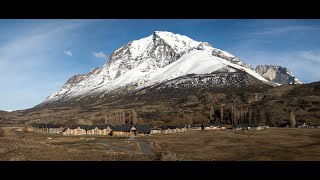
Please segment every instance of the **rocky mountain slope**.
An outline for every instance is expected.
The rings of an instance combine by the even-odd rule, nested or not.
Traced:
[[[72,124],[78,124],[82,122],[97,124],[105,122],[106,118],[113,114],[132,111],[134,109],[138,117],[138,123],[161,124],[172,125],[194,123],[204,123],[215,121],[231,124],[233,119],[237,118],[238,123],[262,123],[275,126],[282,126],[289,123],[289,114],[294,112],[298,122],[317,123],[319,118],[319,82],[310,84],[303,84],[286,68],[278,66],[270,66],[262,65],[254,69],[232,54],[213,47],[209,43],[196,41],[185,36],[168,32],[157,31],[147,37],[130,42],[112,53],[105,64],[100,68],[96,68],[86,74],[73,76],[64,84],[62,88],[51,95],[42,103],[34,108],[7,113],[0,113],[1,117],[0,123],[13,123],[50,122],[59,123],[65,126]],[[214,110],[214,116],[209,114]],[[221,112],[224,118],[220,119]],[[237,116],[231,115],[236,112]],[[295,82],[293,86],[291,82]]]
[[[12,112],[0,113],[0,124],[30,123],[35,122],[47,123],[49,122],[61,124],[65,126],[75,124],[79,124],[79,122],[89,122],[93,124],[98,124],[105,121],[105,118],[114,113],[123,112],[128,112],[133,109],[137,112],[138,123],[160,124],[175,125],[189,123],[206,123],[211,121],[210,114],[212,107],[214,110],[214,115],[215,121],[220,121],[221,107],[223,107],[223,123],[231,123],[233,109],[246,114],[244,118],[251,119],[250,123],[262,123],[273,126],[285,126],[290,124],[290,113],[294,112],[297,123],[319,124],[320,114],[320,82],[316,82],[308,84],[283,85],[275,87],[271,87],[262,82],[258,87],[253,81],[260,82],[260,81],[244,72],[237,72],[236,76],[232,73],[225,74],[222,70],[213,74],[203,75],[188,75],[181,77],[136,91],[119,96],[115,95],[109,96],[105,101],[99,101],[101,98],[90,103],[86,102],[82,104],[71,106],[68,103],[57,106],[47,106],[34,108]],[[209,79],[214,79],[217,74],[227,80],[232,79],[230,82],[234,82],[234,78],[239,82],[238,85],[233,83],[222,87],[215,87],[214,83],[208,87],[205,82]],[[182,87],[176,88],[175,82],[184,82]],[[241,85],[242,89],[236,88],[241,83],[253,83],[246,86]],[[198,84],[194,85],[192,79],[197,79]],[[242,81],[248,77],[244,76],[249,76],[250,80]]]
[[[94,69],[87,74],[81,75],[75,75],[66,82],[61,89],[49,96],[40,106],[71,101],[75,102],[87,100],[93,98],[97,99],[107,97],[109,94],[122,92],[126,93],[139,90],[143,88],[163,83],[177,78],[192,74],[205,75],[217,72],[222,71],[226,74],[231,73],[236,76],[238,72],[243,72],[259,80],[259,83],[267,84],[270,86],[277,86],[271,81],[266,79],[252,69],[250,65],[243,62],[235,56],[229,53],[213,47],[209,43],[196,41],[186,36],[163,31],[156,31],[151,35],[141,39],[129,42],[128,44],[114,51],[110,56],[106,64],[99,68]],[[222,87],[226,83],[238,83],[236,82],[226,82],[223,77],[220,78],[216,73],[215,78],[216,87]],[[196,79],[191,80],[197,85]],[[182,87],[184,83],[180,83]]]
[[[293,75],[293,74],[288,68],[277,65],[258,65],[255,69],[255,71],[264,77],[276,83],[281,84],[302,84],[302,82],[297,78]]]

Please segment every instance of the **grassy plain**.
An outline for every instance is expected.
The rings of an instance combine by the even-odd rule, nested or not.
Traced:
[[[54,161],[75,160],[91,160],[96,161],[105,160],[109,161],[128,160],[152,160],[210,160],[234,161],[281,160],[287,161],[296,160],[320,160],[320,129],[280,128],[271,128],[266,130],[256,131],[249,131],[243,132],[230,130],[218,131],[189,131],[180,133],[168,134],[161,134],[137,137],[135,139],[147,141],[153,153],[154,154],[141,154],[142,150],[137,141],[128,141],[128,138],[109,137],[99,136],[66,136],[28,132],[22,127],[2,127],[0,130],[0,160],[29,160],[33,161],[44,160]]]
[[[221,131],[189,131],[182,133],[148,136],[141,138],[150,142],[156,150],[164,152],[166,157],[171,160],[181,160],[185,159],[194,160],[215,160],[232,161],[271,160],[320,160],[320,156],[318,155],[320,152],[320,129],[283,128],[271,128],[266,130],[241,132],[229,130]]]

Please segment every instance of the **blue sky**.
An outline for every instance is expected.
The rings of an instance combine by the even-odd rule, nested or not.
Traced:
[[[185,35],[195,40],[208,42],[214,46],[238,56],[241,60],[254,66],[261,64],[277,64],[288,67],[304,83],[320,81],[320,24],[320,20],[291,20],[233,19],[226,19],[222,20],[216,19],[181,19],[177,20],[171,19],[141,19],[137,20],[111,19],[55,20],[36,19],[28,20],[1,19],[0,24],[0,110],[13,110],[30,108],[42,102],[45,98],[58,89],[73,75],[90,72],[93,68],[102,66],[107,60],[112,51],[124,45],[130,41],[145,37],[158,30],[169,31]]]

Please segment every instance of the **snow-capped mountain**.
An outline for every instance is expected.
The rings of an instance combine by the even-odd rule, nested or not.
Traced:
[[[264,77],[276,83],[281,84],[302,84],[302,82],[297,78],[293,75],[293,74],[288,68],[277,65],[258,65],[255,70],[258,73]]]
[[[242,62],[239,58],[229,53],[213,47],[209,43],[196,41],[186,36],[164,31],[156,31],[148,37],[130,42],[126,45],[114,51],[108,59],[107,63],[100,68],[93,69],[89,74],[80,75],[76,75],[72,77],[65,83],[61,89],[55,92],[46,99],[42,104],[73,99],[76,101],[84,97],[93,96],[97,95],[101,97],[113,91],[123,88],[130,91],[137,90],[172,80],[179,77],[185,76],[189,74],[209,74],[220,71],[229,72],[244,72],[248,74],[263,83],[273,86],[276,84],[268,80],[252,69],[250,65]]]

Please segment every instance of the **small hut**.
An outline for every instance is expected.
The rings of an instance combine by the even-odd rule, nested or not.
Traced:
[[[151,133],[151,129],[152,129],[150,125],[135,125],[135,126],[137,130],[137,134],[142,135],[146,135]]]
[[[129,124],[125,124],[123,125],[115,126],[113,130],[112,131],[112,136],[125,136],[136,135],[137,133],[137,128],[133,125]]]
[[[190,128],[190,130],[200,130],[204,129],[203,126],[204,125],[198,124],[192,124]]]

